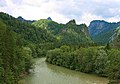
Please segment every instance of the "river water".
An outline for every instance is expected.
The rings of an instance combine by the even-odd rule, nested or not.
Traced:
[[[77,71],[71,70],[61,67],[49,64],[45,62],[45,58],[38,58],[40,59],[35,59],[35,67],[34,72],[30,72],[32,73],[30,74],[24,78],[20,81],[20,84],[106,84],[108,83],[108,79],[101,77],[96,76],[94,75],[82,73]]]

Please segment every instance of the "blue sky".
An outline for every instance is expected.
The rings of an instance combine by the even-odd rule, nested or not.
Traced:
[[[45,18],[50,17],[55,21],[61,23],[65,23],[72,19],[75,19],[77,23],[77,24],[86,23],[88,26],[90,22],[90,21],[95,20],[105,20],[109,22],[116,22],[120,21],[120,0],[0,0],[0,11],[8,13],[14,16],[15,17],[21,16],[26,19],[36,20],[40,19],[44,19]]]

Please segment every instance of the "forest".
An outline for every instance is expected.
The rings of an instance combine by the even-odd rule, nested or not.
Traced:
[[[40,57],[46,56],[45,55],[47,50],[52,49],[53,43],[54,42],[56,42],[55,38],[49,33],[47,33],[47,31],[43,29],[37,28],[28,23],[24,22],[22,22],[18,20],[10,15],[2,12],[0,12],[0,84],[17,84],[20,79],[25,75],[29,74],[29,69],[32,69],[33,67],[34,61],[33,63],[33,58]]]
[[[30,68],[31,70],[33,62],[32,63],[33,56],[32,58],[32,53],[30,49],[31,48],[21,46],[21,45],[18,38],[17,37],[15,33],[8,29],[7,30],[7,26],[3,23],[0,20],[0,84],[17,84],[19,80],[22,76],[23,75],[27,73],[27,71],[28,73]]]
[[[48,51],[46,57],[47,55],[46,62],[47,62],[51,64],[52,64],[68,68],[69,69],[78,71],[91,74],[91,73],[94,74],[105,77],[108,77],[110,80],[110,84],[118,84],[120,77],[120,50],[118,49],[109,49],[111,48],[107,46],[105,47],[93,47],[85,48],[81,47],[81,48],[74,49],[68,46],[64,45],[59,48],[56,48],[53,50]]]

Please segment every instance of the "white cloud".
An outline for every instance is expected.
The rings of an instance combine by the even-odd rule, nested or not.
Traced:
[[[0,0],[0,11],[6,12],[10,14],[11,14],[16,17],[21,16],[26,19],[39,19],[43,18],[52,17],[53,20],[61,23],[65,23],[69,21],[71,19],[76,19],[78,24],[82,23],[86,23],[87,25],[93,20],[103,20],[101,19],[112,22],[120,21],[120,4],[119,6],[120,0]]]
[[[115,17],[108,18],[107,21],[110,22],[119,22],[120,20],[120,16],[113,16]]]
[[[0,7],[2,7],[6,6],[6,4],[5,0],[0,0]]]
[[[77,19],[78,21],[77,20],[78,24],[83,23],[87,23],[85,24],[89,25],[89,22],[92,20],[102,20],[104,19],[100,16],[97,16],[88,12],[85,13]]]
[[[36,1],[30,0],[22,0],[22,4],[28,5],[31,6],[39,6],[39,7],[44,4],[49,2],[49,0],[34,0]]]

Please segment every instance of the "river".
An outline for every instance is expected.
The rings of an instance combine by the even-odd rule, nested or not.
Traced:
[[[49,64],[45,62],[45,58],[37,58],[39,59],[35,59],[35,65],[34,72],[30,72],[32,73],[30,74],[24,78],[20,81],[20,84],[106,84],[108,83],[108,79],[101,77],[96,76],[94,75],[82,73],[77,71],[71,70],[61,67]]]

